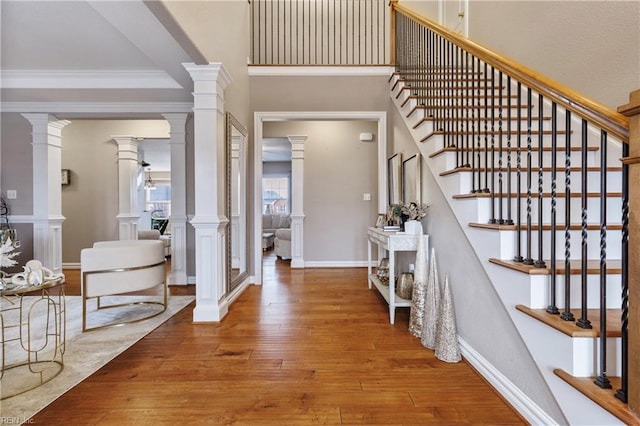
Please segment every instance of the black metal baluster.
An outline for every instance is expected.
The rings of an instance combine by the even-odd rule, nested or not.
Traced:
[[[629,209],[628,200],[629,168],[628,164],[623,163],[622,170],[622,251],[621,256],[622,278],[621,276],[622,298],[621,327],[621,388],[617,390],[615,394],[616,398],[627,404],[628,374],[628,276],[629,270],[628,247]],[[622,155],[624,159],[629,156],[629,143],[622,143]]]
[[[527,179],[526,202],[526,241],[527,245],[526,250],[526,256],[522,263],[533,266],[534,262],[532,258],[532,222],[531,214],[532,196],[531,190],[532,182],[532,167],[531,163],[532,159],[532,110],[531,106],[532,102],[532,89],[527,87]]]
[[[556,301],[557,272],[556,267],[556,225],[557,203],[556,194],[557,164],[557,104],[552,101],[552,118],[551,165],[551,223],[550,246],[550,267],[551,271],[550,278],[550,301],[546,311],[551,314],[559,314]],[[539,122],[543,122],[543,116],[538,117]],[[541,236],[543,231],[542,227],[538,230]],[[538,148],[542,151],[542,146]]]
[[[479,173],[480,167],[479,157],[476,164],[476,160],[476,119],[479,127],[479,96],[475,96],[475,91],[477,71],[476,72],[477,58],[472,55],[471,62],[471,83],[470,85],[471,101],[474,104],[471,109],[472,116],[471,129],[471,147],[472,151],[471,153],[472,187],[472,193],[478,193],[480,188],[479,177],[478,175],[478,183],[476,186],[476,167]]]
[[[546,265],[543,259],[543,178],[543,122],[542,118],[544,113],[543,108],[543,98],[542,94],[538,94],[538,116],[539,114],[538,123],[538,183],[538,230],[539,228],[538,237],[538,258],[534,265],[537,268],[544,268]]]
[[[511,77],[507,75],[507,217],[504,223],[508,225],[513,225],[514,223],[512,216],[512,159],[512,126],[511,119],[512,121],[511,108]]]
[[[581,317],[576,321],[576,325],[585,329],[591,329],[592,325],[587,315],[587,293],[588,289],[587,282],[587,270],[588,254],[587,250],[588,246],[587,237],[587,222],[588,216],[587,207],[588,179],[587,156],[588,124],[586,119],[582,119],[581,171],[582,175],[581,184]]]
[[[518,81],[517,86],[516,117],[517,121],[516,125],[517,133],[516,162],[516,242],[516,253],[513,261],[520,262],[524,261],[522,254],[522,232],[521,227],[522,223],[521,212],[521,204],[522,200],[521,191],[521,176],[522,170],[521,159],[522,155],[521,150],[521,137],[522,131],[521,126],[522,122],[522,118],[521,114],[522,110],[522,104],[521,83]]]
[[[606,229],[607,219],[607,208],[606,204],[607,198],[607,132],[601,129],[601,140],[600,147],[601,153],[600,194],[600,274],[599,278],[600,290],[600,337],[599,342],[600,368],[600,374],[593,382],[601,388],[609,389],[613,387],[607,375],[607,353],[606,349],[607,343],[607,328],[606,324],[607,312],[607,297],[606,293],[607,267],[606,241],[607,235]]]
[[[489,80],[487,77],[487,73],[488,67],[486,63],[484,63],[484,89],[485,87],[484,96],[484,102],[485,100],[484,109],[485,113],[484,122],[484,159],[485,171],[484,175],[485,186],[483,189],[483,193],[489,193],[490,191],[488,184],[488,174],[489,170],[488,157],[488,121],[489,117],[488,110],[488,95],[489,87],[488,89]],[[490,215],[493,217],[493,214]]]
[[[503,197],[503,141],[502,116],[503,107],[502,105],[503,99],[502,95],[503,95],[502,87],[503,83],[503,73],[499,71],[499,76],[498,103],[499,101],[498,110],[498,217],[497,224],[505,224],[503,213],[503,206],[504,202]]]
[[[495,200],[496,202],[495,175],[496,164],[495,161],[495,111],[496,107],[495,102],[495,69],[491,66],[491,91],[490,95],[491,105],[490,112],[491,116],[490,139],[490,149],[491,153],[490,158],[491,158],[490,165],[491,168],[490,173],[490,218],[489,223],[493,224],[497,223],[495,211],[496,211]]]
[[[469,74],[469,53],[465,51],[464,53],[463,68],[466,76],[465,85],[465,99],[464,103],[465,113],[465,140],[464,149],[466,153],[466,160],[464,160],[464,167],[471,168],[470,155],[471,148],[470,145],[470,140],[473,140],[471,135],[470,128],[472,116],[472,90],[471,85],[472,80]]]
[[[566,117],[565,128],[566,132],[565,171],[565,253],[564,296],[564,310],[561,315],[561,319],[568,321],[574,321],[575,317],[571,311],[571,278],[570,261],[571,255],[570,251],[571,247],[571,237],[570,233],[571,215],[571,125],[571,111],[565,110]]]

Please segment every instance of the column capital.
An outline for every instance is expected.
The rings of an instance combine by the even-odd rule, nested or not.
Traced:
[[[210,63],[206,65],[197,65],[194,63],[182,63],[183,67],[188,71],[192,79],[195,83],[202,82],[216,82],[221,88],[223,90],[232,82],[232,78],[222,63]]]
[[[177,132],[184,132],[186,123],[189,114],[183,113],[166,113],[161,115],[169,122],[170,126],[170,133]]]

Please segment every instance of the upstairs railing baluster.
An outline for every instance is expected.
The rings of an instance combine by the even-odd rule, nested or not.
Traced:
[[[497,223],[501,225],[505,223],[503,215],[503,170],[502,172],[503,164],[503,140],[502,117],[502,105],[503,99],[502,97],[503,93],[502,88],[503,80],[503,76],[502,72],[499,72],[498,91],[498,165],[498,218]]]
[[[491,121],[490,130],[490,148],[491,152],[490,157],[490,164],[487,164],[487,169],[490,169],[490,219],[489,223],[493,224],[497,224],[496,215],[496,204],[495,169],[495,100],[495,71],[493,67],[491,67],[490,96],[491,105],[490,112]]]
[[[513,225],[514,223],[512,216],[512,164],[512,122],[511,124],[512,117],[511,110],[512,106],[511,101],[511,77],[507,75],[507,99],[506,103],[507,107],[507,178],[507,217],[504,223],[508,225]]]

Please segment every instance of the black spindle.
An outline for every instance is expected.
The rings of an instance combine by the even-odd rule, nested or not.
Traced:
[[[571,274],[570,265],[571,251],[570,253],[571,245],[570,225],[571,221],[571,111],[566,110],[566,119],[565,128],[566,132],[565,171],[565,257],[564,261],[565,265],[564,284],[564,310],[561,315],[561,319],[568,321],[574,321],[575,317],[571,311]]]
[[[556,194],[557,164],[557,104],[552,101],[552,116],[551,167],[551,223],[550,246],[550,301],[546,311],[552,314],[559,314],[556,301],[557,270],[556,269],[556,223],[557,203]],[[543,234],[543,229],[539,228],[539,233]],[[538,121],[542,122],[542,116],[540,116]],[[538,149],[542,150],[542,146]]]
[[[587,154],[588,124],[586,119],[582,119],[582,132],[581,136],[582,140],[581,151],[581,239],[581,317],[576,321],[576,325],[585,329],[591,329],[592,326],[587,314],[587,293],[588,289],[587,282],[587,270],[588,254],[587,250],[588,246],[587,237],[587,221],[588,217],[587,206],[588,181]]]
[[[629,168],[628,164],[623,163],[622,170],[622,248],[621,259],[622,275],[621,279],[622,289],[621,335],[621,388],[616,391],[615,397],[627,404],[628,374],[628,268],[628,245],[629,211],[628,200]],[[622,152],[623,157],[629,157],[629,143],[623,143]]]

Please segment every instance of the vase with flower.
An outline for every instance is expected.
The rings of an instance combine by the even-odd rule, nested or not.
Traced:
[[[414,202],[404,203],[400,203],[390,206],[389,214],[394,218],[396,223],[399,225],[401,230],[413,233],[421,233],[421,225],[419,221],[426,216],[428,205]],[[409,223],[410,231],[405,229],[407,227],[407,223]]]

